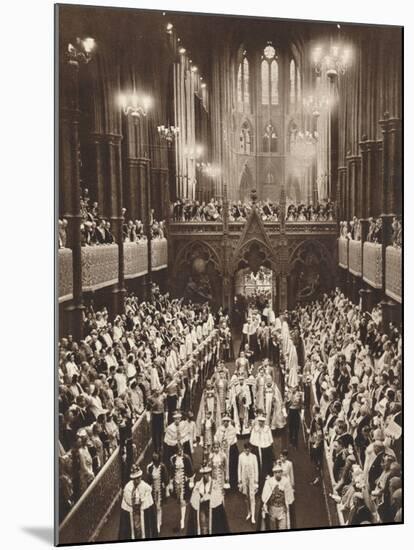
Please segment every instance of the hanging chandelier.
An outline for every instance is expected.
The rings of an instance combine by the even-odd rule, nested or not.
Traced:
[[[322,112],[327,110],[329,106],[329,101],[328,97],[324,96],[313,95],[309,95],[303,99],[303,106],[306,113],[314,117],[314,118],[318,118]]]
[[[318,140],[319,136],[317,131],[307,131],[303,132],[299,130],[295,135],[293,140],[291,144],[291,154],[297,158],[306,161],[310,161],[315,155],[316,151],[316,147]]]
[[[95,40],[90,37],[83,39],[77,37],[74,43],[69,43],[67,48],[66,57],[69,64],[76,65],[77,67],[81,64],[86,64],[91,61],[93,52],[96,46]]]
[[[179,127],[177,126],[169,126],[161,125],[157,127],[157,130],[161,140],[166,141],[168,145],[171,145],[174,141],[179,132]]]
[[[344,75],[348,69],[351,59],[351,51],[349,47],[336,44],[334,45],[330,45],[329,48],[319,46],[313,49],[312,59],[314,68],[316,75],[321,75],[323,71],[326,71],[326,75],[331,78],[333,78],[339,74]]]
[[[151,105],[151,98],[148,96],[141,96],[136,93],[137,92],[133,92],[129,94],[120,94],[119,98],[119,102],[123,111],[126,116],[130,115],[136,122],[139,118],[147,116],[148,109]]]

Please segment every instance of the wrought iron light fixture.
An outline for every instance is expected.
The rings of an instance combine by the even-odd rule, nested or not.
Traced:
[[[314,48],[312,56],[313,64],[316,75],[321,75],[323,70],[326,70],[326,75],[330,78],[334,78],[339,74],[344,75],[348,69],[351,58],[351,49],[348,47],[336,44],[329,47],[328,49],[321,46]]]
[[[96,43],[93,38],[89,37],[82,39],[77,37],[74,43],[69,43],[67,48],[66,57],[69,64],[76,65],[78,68],[80,64],[86,64],[90,62],[92,58],[92,54],[96,47]]]
[[[328,97],[324,96],[313,95],[309,95],[303,99],[303,106],[306,112],[316,118],[320,116],[321,112],[326,110],[329,106],[329,101]]]
[[[136,93],[137,92],[133,92],[129,94],[120,94],[119,98],[119,102],[123,111],[126,116],[130,115],[136,121],[140,118],[146,116],[148,110],[151,105],[151,98],[148,96],[142,96]]]
[[[169,126],[161,125],[156,128],[161,139],[167,142],[168,145],[172,144],[179,132],[179,127],[177,126]]]

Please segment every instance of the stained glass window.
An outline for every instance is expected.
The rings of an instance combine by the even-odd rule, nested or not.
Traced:
[[[274,105],[278,105],[279,103],[278,88],[278,64],[276,60],[274,59],[271,63],[270,67],[271,73],[271,104]]]

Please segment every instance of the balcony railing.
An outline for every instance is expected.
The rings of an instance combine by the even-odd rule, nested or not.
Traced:
[[[59,296],[59,303],[67,300],[72,299],[73,289],[73,274],[72,251],[71,249],[60,249],[58,257],[58,266],[59,278],[58,282]]]
[[[82,290],[87,292],[97,290],[115,284],[118,280],[119,275],[118,262],[118,244],[82,247],[81,256],[82,260]],[[131,243],[124,243],[124,274],[126,280],[142,276],[148,273],[148,251],[147,240]],[[60,249],[58,253],[59,289],[59,303],[72,299],[73,289],[73,270],[72,251],[68,249]],[[152,244],[152,270],[156,271],[166,268],[168,263],[168,248],[166,239],[153,239]]]
[[[388,296],[400,303],[402,302],[402,252],[401,248],[396,248],[393,246],[388,246],[386,249],[385,284],[385,291]]]
[[[140,241],[138,242],[132,242],[124,243],[124,271],[125,279],[129,279],[138,277],[144,275],[148,272],[148,252],[147,241]]]
[[[82,247],[82,289],[85,291],[93,291],[116,283],[118,279],[118,245],[113,244],[109,245],[105,245],[86,247]]]
[[[339,238],[338,239],[338,260],[339,266],[345,269],[348,269],[348,239],[341,237]]]
[[[166,239],[158,239],[152,241],[152,270],[157,271],[166,268],[168,265],[168,248]]]
[[[382,248],[382,245],[377,243],[365,242],[363,246],[363,252],[364,256],[363,261],[363,279],[374,288],[381,289],[383,284]]]
[[[394,300],[400,303],[402,302],[402,249],[393,245],[386,246],[384,256],[384,246],[378,243],[366,242],[340,237],[338,240],[338,263],[341,268],[346,269],[356,277],[362,277],[364,281],[374,288],[385,290],[385,294]]]
[[[205,235],[212,234],[223,233],[223,222],[212,222],[176,221],[170,222],[169,227],[170,234],[175,235],[187,235],[191,234],[196,235],[202,233]],[[286,234],[296,234],[300,233],[305,234],[337,234],[337,224],[333,221],[292,221],[285,224]],[[247,221],[244,220],[239,222],[233,221],[229,222],[229,233],[234,234],[241,233]],[[263,223],[268,233],[280,233],[281,223],[273,221],[264,221]]]
[[[349,240],[348,258],[349,266],[349,271],[353,274],[357,276],[362,276],[362,245],[361,241],[353,240]]]

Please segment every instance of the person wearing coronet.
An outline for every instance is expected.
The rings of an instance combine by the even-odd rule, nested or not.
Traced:
[[[229,528],[223,502],[223,494],[218,484],[211,477],[212,470],[210,466],[204,465],[200,470],[201,478],[195,485],[191,496],[188,526],[188,530],[187,534],[190,536],[201,535],[216,535],[229,533]]]
[[[292,487],[289,478],[283,475],[283,468],[278,462],[273,467],[273,477],[268,477],[264,485],[262,495],[262,518],[265,520],[266,526],[269,530],[284,530],[290,528],[290,523],[289,508],[294,501],[294,496]]]
[[[135,465],[131,470],[130,481],[124,486],[121,508],[119,532],[119,540],[130,540],[149,539],[158,537],[157,521],[151,486],[142,480],[143,471]]]

